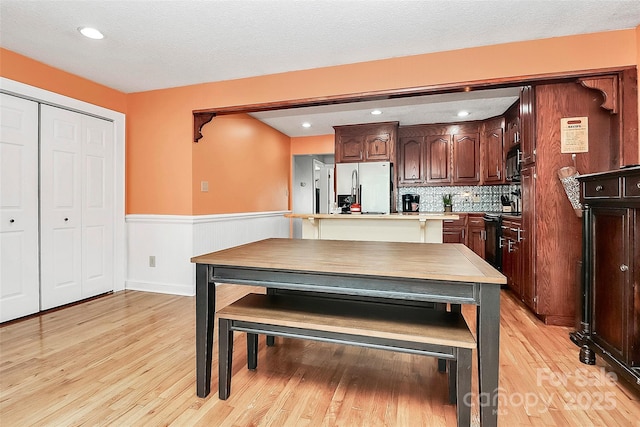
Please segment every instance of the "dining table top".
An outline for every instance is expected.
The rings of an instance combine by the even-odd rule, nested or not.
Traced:
[[[190,262],[218,266],[327,274],[389,277],[471,283],[506,284],[506,277],[463,244],[381,242],[363,241],[271,238],[193,257]]]

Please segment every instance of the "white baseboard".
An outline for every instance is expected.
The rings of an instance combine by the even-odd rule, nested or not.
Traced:
[[[126,216],[127,232],[127,270],[126,289],[181,295],[195,295],[195,265],[190,262],[191,257],[271,237],[287,238],[290,234],[290,220],[283,216],[289,211],[192,216],[168,215],[130,215]],[[151,267],[148,259],[155,256],[155,267]]]

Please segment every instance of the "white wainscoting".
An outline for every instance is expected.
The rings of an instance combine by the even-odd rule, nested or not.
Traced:
[[[191,257],[271,237],[289,238],[290,234],[290,220],[283,216],[290,211],[267,212],[192,216],[168,215],[126,215],[128,266],[126,289],[183,295],[195,295],[195,265],[190,262]],[[155,267],[151,267],[149,257],[155,256]]]

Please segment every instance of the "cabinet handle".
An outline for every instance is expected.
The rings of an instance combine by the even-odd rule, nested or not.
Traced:
[[[623,264],[620,266],[620,270],[623,272],[624,272],[628,271],[629,267],[627,265]]]
[[[640,189],[640,181],[639,181],[636,186],[638,186],[636,187]]]
[[[605,188],[601,185],[597,185],[599,186],[596,186],[595,191],[598,192],[602,191]]]
[[[505,239],[504,237],[499,237],[498,247],[500,248],[500,249],[504,247],[504,244],[503,243]]]
[[[523,230],[520,228],[518,228],[517,231],[517,242],[519,242],[523,240],[522,238],[522,234]]]
[[[497,179],[501,179],[501,170],[500,172],[499,168],[497,168]]]
[[[69,221],[69,218],[65,217],[67,218],[64,218],[64,221],[67,222]]]
[[[508,240],[508,251],[509,253],[513,252],[512,248],[512,244],[515,243],[511,240]]]
[[[15,218],[14,220],[13,218],[9,220],[10,223],[14,223],[15,222]]]

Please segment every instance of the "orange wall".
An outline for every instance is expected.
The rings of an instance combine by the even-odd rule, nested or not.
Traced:
[[[0,76],[26,84],[86,102],[123,113],[126,113],[127,98],[126,94],[72,74],[65,72],[11,51],[0,48]]]
[[[216,213],[231,213],[244,212],[249,205],[254,211],[275,211],[288,209],[289,166],[291,161],[290,138],[246,114],[216,117],[203,131],[203,137],[199,143],[193,145],[193,215]],[[201,192],[200,187],[201,181],[208,181],[209,188],[208,192]]]
[[[87,81],[4,50],[0,75],[127,113],[126,182],[127,214],[184,214],[229,212],[224,208],[226,200],[212,200],[202,203],[193,197],[201,179],[197,174],[202,165],[196,155],[202,148],[193,143],[193,123],[192,110],[228,106],[407,88],[570,71],[638,65],[640,61],[640,27],[634,29],[496,45],[286,73],[131,94],[126,95],[126,106],[122,100],[123,95]],[[235,210],[249,212],[262,210],[261,194],[250,186],[232,189],[245,194]],[[206,160],[213,171],[218,171],[226,159]],[[224,176],[212,172],[210,182],[223,182]],[[296,139],[292,142],[291,151],[302,149]],[[213,122],[203,127],[203,134],[209,132]],[[52,73],[55,78],[49,79],[47,74]],[[210,142],[201,140],[200,145]]]

